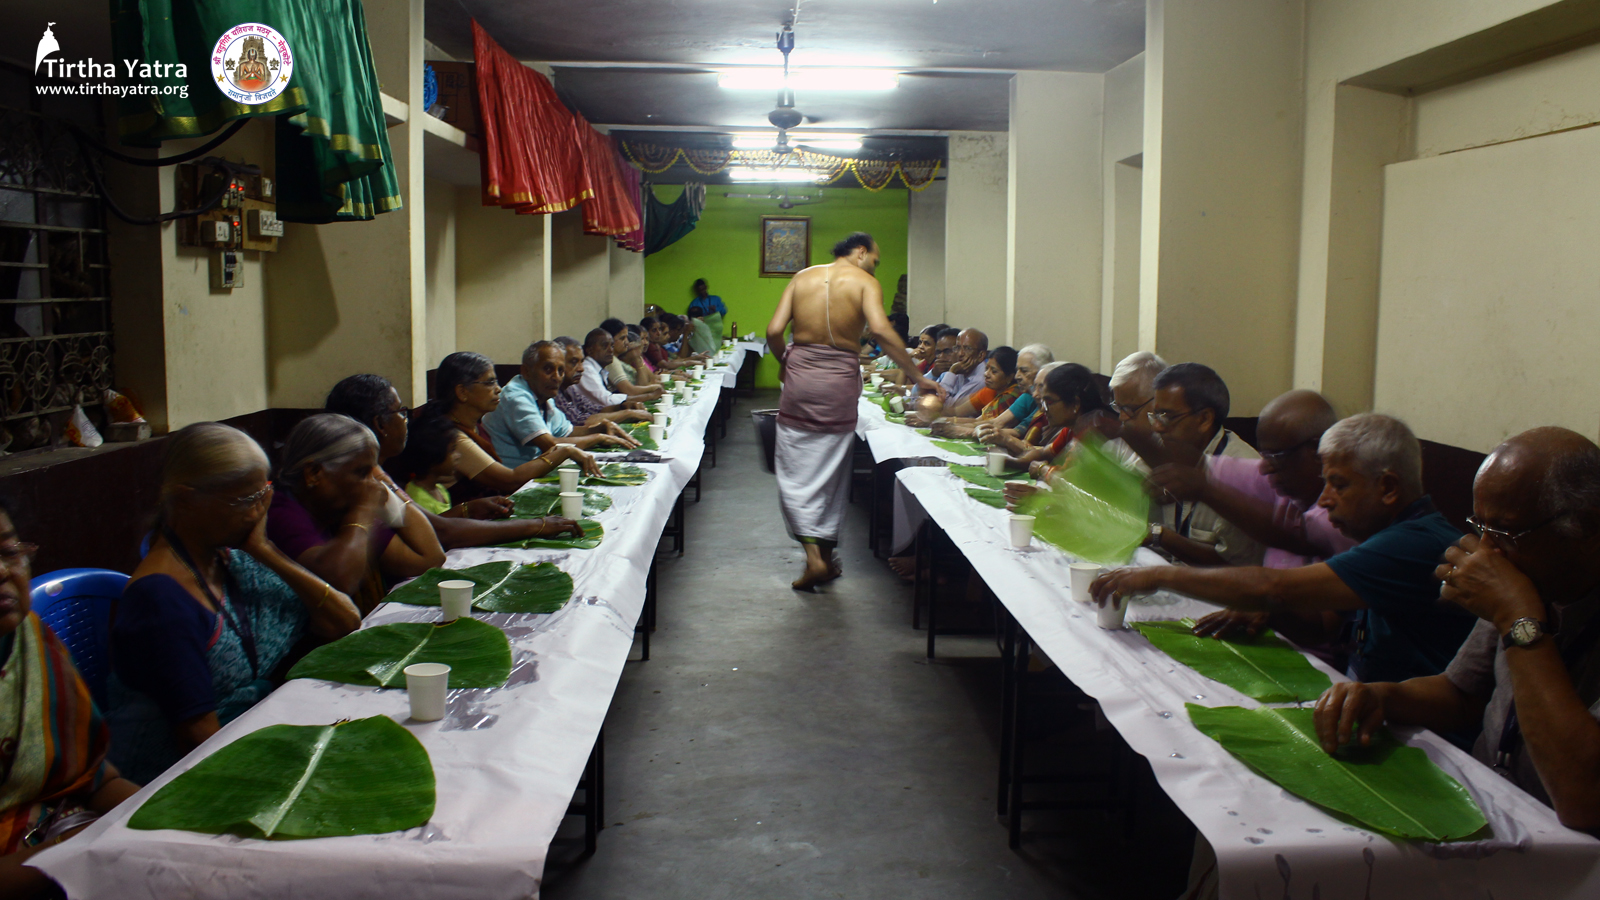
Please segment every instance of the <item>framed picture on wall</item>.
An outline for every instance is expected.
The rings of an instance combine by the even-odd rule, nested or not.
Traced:
[[[761,220],[761,242],[760,273],[761,277],[789,277],[810,265],[810,218],[790,216],[763,216]]]

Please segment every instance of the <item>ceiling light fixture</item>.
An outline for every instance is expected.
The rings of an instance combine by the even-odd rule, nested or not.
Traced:
[[[790,70],[786,81],[783,69],[776,67],[751,67],[718,71],[718,87],[733,90],[760,90],[767,91],[787,89],[804,92],[887,91],[898,87],[899,73],[893,70],[854,68],[811,68]]]
[[[808,169],[792,167],[783,167],[775,168],[734,166],[726,170],[730,180],[737,182],[788,183],[802,183],[815,182],[818,174]]]
[[[859,150],[862,144],[862,135],[842,133],[815,133],[811,134],[788,132],[788,141],[794,145],[803,145],[810,148],[840,150]],[[740,150],[771,150],[776,140],[774,136],[764,133],[745,133],[732,135],[732,148]]]

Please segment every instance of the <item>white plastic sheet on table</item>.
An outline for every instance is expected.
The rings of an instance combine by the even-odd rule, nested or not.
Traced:
[[[894,459],[906,460],[914,464],[943,464],[952,463],[983,466],[984,457],[962,455],[937,446],[930,438],[909,427],[888,421],[882,408],[864,396],[859,399],[856,435],[867,442],[875,464]]]
[[[1222,898],[1248,900],[1260,897],[1445,900],[1469,897],[1572,898],[1600,896],[1600,841],[1561,826],[1552,811],[1429,730],[1396,728],[1397,734],[1466,786],[1491,823],[1494,839],[1446,844],[1399,841],[1346,824],[1253,772],[1190,723],[1183,704],[1256,707],[1261,704],[1172,660],[1133,630],[1105,631],[1096,626],[1093,610],[1069,599],[1069,556],[1037,540],[1023,550],[1010,547],[1005,512],[970,500],[957,476],[932,468],[907,468],[897,479],[918,506],[942,528],[1029,636],[1072,682],[1098,700],[1105,716],[1132,748],[1148,759],[1159,785],[1216,849]],[[1129,606],[1129,621],[1197,617],[1215,609],[1212,605],[1162,592]],[[1154,552],[1139,550],[1135,565],[1161,564]],[[1310,662],[1338,682],[1346,679],[1309,655]]]
[[[592,551],[469,549],[450,551],[446,566],[463,567],[499,559],[556,562],[575,579],[574,600],[550,615],[476,614],[505,629],[513,647],[514,670],[507,685],[499,689],[450,691],[447,717],[435,723],[410,722],[405,692],[307,680],[290,681],[196,749],[172,769],[80,835],[29,860],[64,886],[69,897],[168,900],[179,898],[326,898],[330,900],[537,897],[548,847],[566,811],[611,702],[643,604],[645,581],[663,527],[681,490],[699,466],[704,431],[721,391],[704,389],[677,411],[662,452],[667,462],[642,466],[654,476],[643,486],[607,488],[614,505],[595,518],[607,529],[604,541]],[[318,724],[388,714],[418,737],[429,753],[437,780],[437,808],[427,825],[402,832],[368,836],[271,841],[170,830],[134,831],[123,823],[151,793],[216,750],[247,733],[275,724]],[[382,604],[363,625],[438,619],[436,608]]]

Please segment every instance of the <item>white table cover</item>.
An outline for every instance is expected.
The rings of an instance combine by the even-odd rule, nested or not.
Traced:
[[[70,898],[307,898],[397,900],[416,898],[537,898],[548,847],[564,815],[611,702],[644,603],[645,581],[663,526],[681,490],[699,466],[704,430],[721,391],[700,390],[690,404],[677,408],[662,451],[667,461],[643,466],[654,476],[642,487],[606,488],[615,504],[596,518],[607,530],[600,547],[585,551],[470,549],[450,551],[446,566],[463,567],[498,559],[556,562],[575,579],[574,600],[551,615],[478,614],[505,629],[513,645],[514,669],[507,686],[491,690],[452,690],[446,718],[430,724],[409,721],[407,693],[309,680],[290,681],[196,749],[173,768],[82,834],[29,860],[64,886]],[[232,740],[271,724],[315,724],[386,714],[415,734],[429,752],[437,780],[436,811],[426,826],[384,835],[273,841],[172,831],[137,831],[123,823],[152,792]],[[363,625],[435,620],[437,609],[385,603]]]
[[[1431,731],[1398,728],[1395,732],[1467,787],[1494,829],[1492,840],[1443,844],[1399,841],[1346,824],[1253,772],[1190,723],[1183,704],[1257,706],[1261,704],[1176,662],[1132,630],[1106,631],[1097,627],[1093,610],[1070,600],[1067,555],[1037,540],[1026,550],[1010,547],[1006,512],[972,501],[958,477],[935,468],[909,468],[897,473],[909,496],[945,531],[1029,636],[1075,685],[1097,699],[1107,719],[1135,751],[1147,758],[1160,785],[1216,849],[1222,898],[1248,900],[1261,897],[1394,898],[1398,900],[1455,900],[1466,897],[1573,898],[1600,896],[1600,841],[1559,825],[1554,812]],[[1130,621],[1197,617],[1215,609],[1212,605],[1163,592],[1129,606]],[[1159,556],[1141,548],[1133,564],[1161,564]],[[1309,655],[1307,659],[1337,682],[1346,679]]]
[[[867,442],[875,464],[892,459],[908,460],[913,464],[933,464],[954,463],[980,466],[985,463],[983,457],[962,455],[937,446],[930,438],[905,425],[889,422],[882,408],[864,396],[859,399],[856,435]]]

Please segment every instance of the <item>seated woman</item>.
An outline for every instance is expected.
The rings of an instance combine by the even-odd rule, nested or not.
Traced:
[[[985,387],[959,403],[949,415],[933,423],[931,431],[936,436],[958,438],[972,437],[978,424],[992,421],[1002,413],[1007,412],[1025,388],[1016,379],[1018,352],[1009,347],[1002,346],[990,352],[985,368]]]
[[[508,518],[513,503],[504,496],[479,497],[462,504],[451,504],[445,494],[445,511],[435,509],[443,488],[437,484],[426,494],[435,500],[427,504],[416,493],[406,490],[427,516],[443,549],[503,544],[535,537],[553,536],[576,528],[576,523],[562,519],[538,520]],[[387,470],[408,447],[411,439],[410,412],[401,402],[397,391],[387,379],[375,374],[359,374],[342,379],[330,392],[325,402],[325,411],[349,416],[372,431],[378,442],[379,465]],[[441,455],[443,463],[454,464],[455,427],[446,419],[435,419],[436,440],[447,448]],[[407,482],[408,477],[379,472],[390,487]],[[450,481],[448,471],[443,481]]]
[[[444,552],[425,514],[406,496],[392,488],[378,466],[378,444],[371,431],[347,416],[322,413],[307,417],[292,429],[282,449],[275,496],[268,516],[267,535],[292,558],[354,599],[363,616],[383,600],[389,583],[421,574],[444,563]]]
[[[440,417],[421,420],[409,436],[405,450],[388,464],[391,474],[405,485],[406,492],[426,511],[443,519],[469,516],[465,505],[452,505],[448,493],[440,484],[452,478],[456,470],[456,442],[458,433],[452,424]],[[548,537],[566,534],[583,537],[581,524],[569,519],[550,516],[544,518],[511,520],[501,524],[516,526],[520,534],[516,537],[506,537],[502,543],[529,537]],[[510,500],[498,498],[505,501],[509,512]]]
[[[1020,436],[1015,429],[1031,420],[1037,410],[1034,392],[1036,378],[1042,368],[1054,362],[1052,350],[1043,344],[1035,343],[1026,346],[1017,352],[1016,380],[1020,392],[1008,410],[1001,412],[990,421],[977,423],[974,428],[974,436],[980,440],[988,440],[990,433],[1011,429],[1013,436]]]
[[[666,381],[674,380],[672,375],[664,375],[655,368],[645,356],[644,352],[648,344],[639,328],[631,325],[617,335],[614,350],[617,361],[624,366],[625,372],[630,373],[630,382],[643,388],[662,384]]]
[[[640,324],[648,343],[644,354],[658,374],[665,375],[668,371],[694,366],[694,360],[674,358],[671,350],[668,345],[672,339],[666,315],[659,318],[653,316],[643,319]]]
[[[112,674],[108,681],[108,719],[112,732],[112,761],[139,782],[152,780],[204,740],[272,691],[275,671],[306,632],[325,640],[343,636],[360,626],[360,615],[344,589],[307,570],[271,540],[267,532],[269,502],[275,501],[266,456],[254,440],[236,429],[218,423],[196,423],[167,438],[158,523],[149,553],[135,570],[118,603],[111,629]]]
[[[106,760],[111,737],[65,647],[30,608],[31,557],[38,547],[20,541],[9,509],[0,504],[0,562],[5,566],[0,581],[0,715],[6,723],[3,790],[0,794],[0,897],[19,898],[55,896],[51,880],[26,864],[33,855],[68,838],[137,791],[139,786],[120,775],[117,767]]]
[[[946,327],[942,322],[924,327],[919,334],[915,344],[907,340],[907,351],[917,361],[922,374],[928,374],[933,364],[937,334]],[[884,377],[885,383],[895,385],[903,385],[905,377],[897,365],[877,373]],[[869,378],[870,374],[863,374],[863,380]]]
[[[419,419],[444,418],[459,432],[455,441],[456,459],[456,480],[449,488],[450,495],[456,503],[487,495],[512,493],[531,480],[548,474],[567,459],[575,460],[588,474],[599,474],[599,467],[591,455],[570,444],[558,444],[549,451],[512,469],[502,463],[491,439],[481,426],[483,417],[498,407],[501,390],[491,361],[480,354],[464,351],[451,354],[442,361],[435,375],[435,398],[419,410]]]
[[[1109,411],[1090,370],[1077,363],[1053,363],[1035,379],[1035,393],[1040,409],[1024,436],[1019,438],[1003,433],[995,435],[993,444],[1008,452],[1007,467],[1011,469],[1026,469],[1036,477],[1040,476],[1064,450],[1077,433],[1075,424],[1082,417],[1091,417],[1085,421],[1097,421],[1098,415]]]

